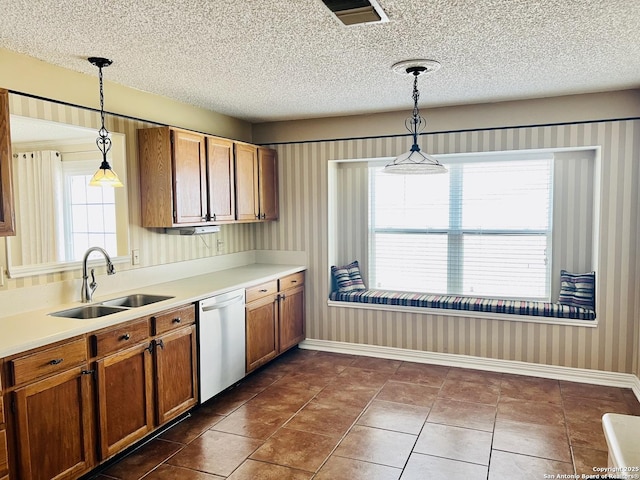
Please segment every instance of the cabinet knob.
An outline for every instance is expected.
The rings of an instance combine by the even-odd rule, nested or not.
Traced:
[[[181,317],[177,317],[173,319],[172,322],[177,324],[181,323]]]
[[[52,359],[50,362],[49,360],[49,365],[57,365],[63,362],[63,358],[58,358],[60,359]]]
[[[125,340],[125,341],[130,339],[131,337],[129,333],[127,333],[121,336],[121,340]]]

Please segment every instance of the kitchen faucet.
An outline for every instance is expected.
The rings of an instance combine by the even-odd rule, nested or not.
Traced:
[[[114,266],[108,253],[101,247],[94,246],[89,248],[85,253],[83,260],[83,280],[81,294],[81,300],[84,304],[92,301],[92,296],[97,287],[94,270],[92,267],[91,272],[91,277],[92,279],[90,284],[88,284],[88,278],[87,265],[89,256],[94,250],[99,252],[106,258],[107,272],[108,275],[112,275],[116,273]]]

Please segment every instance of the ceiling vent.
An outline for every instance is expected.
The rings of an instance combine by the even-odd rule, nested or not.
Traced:
[[[353,25],[365,23],[375,23],[388,22],[389,20],[387,16],[376,0],[321,0],[336,16],[344,25]]]

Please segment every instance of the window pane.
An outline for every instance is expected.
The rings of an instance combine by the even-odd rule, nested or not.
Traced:
[[[383,234],[375,234],[375,257],[374,288],[392,290],[398,290],[422,292],[445,293],[447,288],[447,235]]]
[[[375,184],[373,188],[374,193],[375,224],[376,228],[434,228],[438,229],[447,228],[449,221],[449,174],[433,175],[392,175],[382,172],[382,168],[375,168]]]
[[[463,229],[525,230],[529,229],[544,230],[548,229],[550,218],[551,160],[540,161],[494,162],[471,163],[463,165],[462,192],[453,192],[460,197],[461,223]]]
[[[544,235],[521,236],[505,235],[463,235],[463,256],[464,260],[463,279],[463,294],[512,298],[548,298],[547,269],[547,249],[550,236]]]

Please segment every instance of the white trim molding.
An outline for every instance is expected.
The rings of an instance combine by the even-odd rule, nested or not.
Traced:
[[[307,339],[299,344],[300,348],[304,349],[382,358],[419,363],[426,363],[454,367],[489,371],[495,372],[531,376],[591,384],[631,389],[640,402],[640,379],[632,374],[532,363],[519,361],[495,359],[465,355],[422,351],[382,346],[312,339]]]

